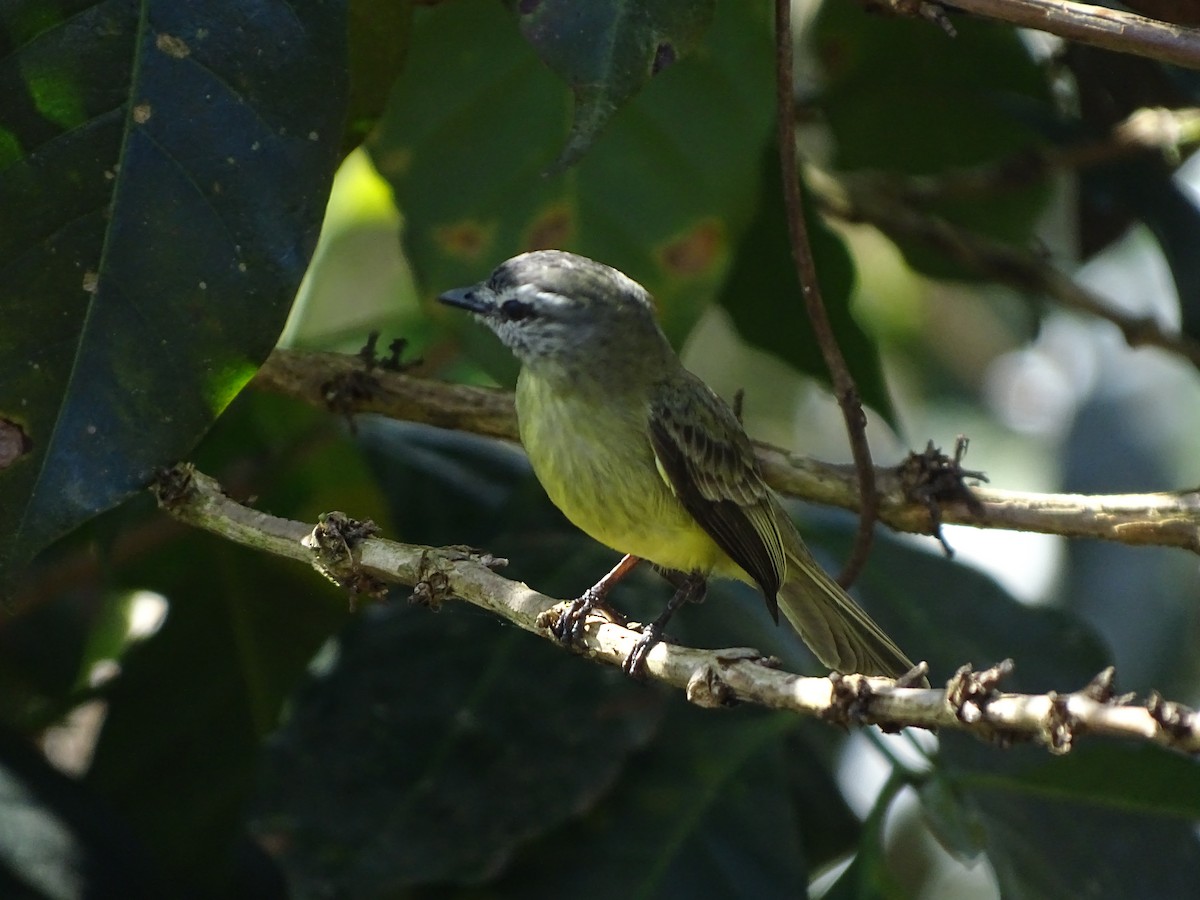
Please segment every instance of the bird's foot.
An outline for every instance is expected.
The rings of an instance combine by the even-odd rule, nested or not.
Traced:
[[[594,613],[599,613],[608,621],[616,624],[625,625],[625,618],[604,601],[604,593],[595,586],[573,601],[549,625],[551,633],[562,643],[568,646],[575,645],[583,636],[588,617]]]
[[[568,646],[577,643],[583,635],[587,618],[592,612],[599,611],[611,622],[624,625],[626,619],[605,603],[605,598],[612,587],[629,573],[640,561],[636,556],[625,555],[613,569],[575,600],[555,619],[544,623],[539,617],[539,626],[548,626],[551,632],[559,641]]]
[[[646,657],[652,648],[664,638],[664,631],[657,619],[656,621],[642,627],[642,633],[622,665],[622,670],[629,676],[639,680],[644,678]]]
[[[646,658],[651,649],[663,639],[666,625],[676,610],[681,606],[690,602],[702,602],[706,594],[707,584],[705,576],[699,572],[684,573],[670,570],[666,570],[662,572],[677,589],[660,616],[641,629],[642,635],[635,644],[622,666],[623,671],[630,676],[639,679],[644,677]]]

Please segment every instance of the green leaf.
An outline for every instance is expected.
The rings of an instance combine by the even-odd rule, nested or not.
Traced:
[[[1147,814],[1187,821],[1200,820],[1200,763],[1159,747],[1103,741],[1086,743],[1066,757],[1050,757],[1043,753],[1018,753],[1007,765],[972,772],[958,781],[975,791],[1020,792],[1028,796],[1053,800],[1083,802],[1121,812]]]
[[[108,711],[86,783],[124,813],[172,876],[217,892],[228,878],[246,799],[254,784],[260,740],[275,726],[282,700],[300,677],[311,654],[345,616],[346,603],[330,589],[320,590],[318,577],[293,563],[266,563],[259,554],[204,535],[196,535],[155,559],[164,572],[152,582],[168,598],[169,612],[161,631],[125,656],[121,675],[107,693]],[[204,558],[205,566],[188,565],[188,558]],[[172,584],[167,566],[179,572]]]
[[[1061,896],[1120,898],[1181,898],[1193,896],[1200,873],[1200,843],[1193,823],[1200,814],[1200,765],[1159,748],[1112,743],[1084,743],[1067,757],[1049,758],[1042,748],[1011,748],[1001,753],[961,734],[944,737],[936,778],[943,780],[958,799],[993,866],[1003,896],[1015,898]]]
[[[1070,690],[1081,688],[1110,661],[1093,632],[1074,616],[1063,611],[1020,604],[987,575],[935,552],[926,552],[881,534],[855,592],[876,621],[915,661],[926,660],[931,666],[930,681],[936,684],[949,678],[958,667],[968,662],[982,669],[1010,657],[1016,662],[1015,672],[1002,688],[1021,691]]]
[[[817,870],[834,863],[856,848],[863,839],[863,824],[848,805],[835,777],[839,753],[844,744],[844,735],[820,721],[801,720],[796,731],[786,736],[784,746],[785,772],[782,778],[794,807],[798,812],[802,843],[810,871]]]
[[[1200,264],[1194,251],[1200,230],[1200,210],[1192,192],[1177,183],[1171,170],[1159,160],[1134,159],[1118,165],[1100,167],[1084,173],[1080,185],[1091,204],[1114,215],[1116,211],[1128,212],[1140,219],[1153,233],[1169,266],[1179,300],[1180,328],[1183,334],[1194,339],[1200,339]]]
[[[233,3],[150,0],[141,4],[76,4],[72,11],[44,0],[8,3],[0,20],[0,55],[10,61],[0,75],[0,270],[0,306],[6,311],[0,355],[7,363],[0,393],[0,425],[17,431],[26,452],[0,472],[0,515],[9,525],[0,567],[20,565],[47,543],[144,486],[154,469],[184,456],[243,385],[275,342],[315,241],[340,143],[345,101],[345,11],[341,4],[260,3],[249,17]]]
[[[614,669],[585,665],[551,645],[458,604],[436,613],[403,603],[369,611],[339,638],[331,670],[317,677],[295,701],[290,721],[271,742],[265,781],[255,815],[257,834],[283,850],[281,860],[299,894],[311,894],[313,885],[334,886],[349,896],[389,893],[411,884],[477,881],[492,876],[520,846],[596,801],[610,786],[631,751],[645,742],[658,718],[659,698]]]
[[[952,39],[922,20],[869,15],[857,3],[823,3],[813,33],[814,48],[826,75],[819,102],[836,144],[835,166],[843,170],[864,170],[901,175],[936,175],[946,170],[1007,161],[1043,140],[1034,123],[1051,116],[1052,107],[1047,80],[1012,27],[956,17],[957,36]],[[1050,194],[1047,184],[1040,182],[1030,186],[965,197],[946,197],[928,203],[929,211],[986,235],[1023,245],[1031,238],[1033,225]],[[909,263],[923,272],[942,277],[979,277],[974,273],[950,264],[921,245],[899,241]]]
[[[362,143],[373,128],[384,109],[394,82],[402,69],[411,37],[413,0],[349,0],[348,19],[349,96],[343,152],[347,153]]]
[[[806,314],[792,256],[776,150],[772,147],[762,160],[762,183],[756,215],[743,235],[735,253],[732,269],[718,299],[729,313],[739,333],[750,343],[775,355],[828,386],[830,377]],[[861,329],[851,313],[850,299],[856,275],[854,263],[842,240],[815,216],[808,216],[807,223],[821,291],[834,332],[864,402],[895,428],[897,421],[883,375],[877,347]]]
[[[695,48],[712,19],[716,0],[595,0],[585,3],[567,0],[509,0],[518,11],[521,32],[547,66],[570,86],[575,98],[573,121],[567,143],[553,168],[562,169],[579,160],[590,147],[615,112],[643,89],[649,80]]]
[[[153,590],[165,596],[169,608],[162,629],[123,657],[120,676],[104,690],[109,708],[86,782],[129,820],[161,864],[178,882],[203,886],[208,896],[222,896],[237,860],[245,807],[256,780],[263,738],[278,726],[281,707],[303,677],[311,656],[348,617],[349,598],[307,567],[252,551],[198,531],[166,528],[169,540],[112,572],[117,585]],[[340,508],[387,525],[377,494],[355,449],[329,417],[288,400],[249,392],[242,394],[197,451],[198,463],[229,486],[255,491],[262,507],[282,516],[312,521],[319,511]]]
[[[365,611],[327,651],[327,663],[294,700],[288,722],[270,742],[266,774],[254,814],[255,831],[283,850],[280,858],[298,894],[311,894],[316,886],[333,884],[355,897],[428,882],[475,882],[492,876],[520,847],[587,807],[609,788],[632,751],[646,743],[660,716],[661,697],[610,668],[582,665],[568,653],[454,600],[437,613],[401,601]],[[507,443],[406,423],[363,419],[358,430],[395,523],[395,536],[431,544],[468,542],[512,559],[506,573],[552,593],[577,593],[611,564],[595,543],[578,533],[554,534],[563,522],[534,481],[523,456]]]
[[[797,730],[795,719],[754,710],[720,714],[691,708],[680,701],[673,703],[656,743],[630,761],[626,774],[606,799],[583,819],[528,850],[507,876],[487,888],[488,897],[539,898],[683,897],[694,898],[792,898],[806,894],[807,872],[799,822],[810,817],[815,828],[824,810],[801,807],[783,787],[789,769],[814,765],[813,758],[786,738]]]
[[[425,296],[482,279],[503,260],[524,250],[548,247],[567,248],[615,266],[644,284],[655,295],[667,334],[677,341],[689,331],[724,280],[735,243],[748,224],[758,199],[760,158],[773,122],[769,29],[761,11],[749,4],[720,4],[705,46],[655,79],[652,85],[621,111],[586,157],[568,172],[545,177],[570,121],[563,88],[534,54],[504,10],[485,0],[465,0],[418,11],[409,61],[369,148],[379,172],[392,184],[405,219],[407,252]],[[450,322],[447,312],[429,304],[431,317]]]
[[[888,867],[884,839],[884,827],[895,796],[904,783],[894,771],[892,777],[884,786],[862,828],[859,846],[851,862],[822,896],[822,900],[877,900],[881,898],[906,898],[909,894]]]
[[[931,684],[943,683],[964,663],[983,668],[1010,657],[1016,662],[1015,672],[1001,686],[1006,690],[1031,692],[1080,689],[1112,660],[1093,630],[1072,613],[1052,608],[1032,606],[1019,602],[989,576],[972,567],[945,557],[932,537],[926,538],[928,550],[884,532],[878,533],[866,566],[850,593],[912,660],[929,662]],[[827,570],[835,569],[834,561],[849,551],[854,533],[849,527],[797,522],[817,557]]]

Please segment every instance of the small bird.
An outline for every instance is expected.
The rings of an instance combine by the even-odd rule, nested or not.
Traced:
[[[731,577],[759,587],[776,622],[780,608],[822,664],[840,672],[899,677],[914,668],[909,659],[820,567],[764,479],[738,417],[701,379],[685,369],[657,323],[652,299],[643,287],[614,268],[566,251],[540,250],[519,255],[501,264],[484,283],[443,293],[439,301],[469,311],[494,332],[522,363],[515,393],[520,435],[534,471],[552,501],[581,531],[627,556],[561,619],[555,633],[569,642],[582,629],[582,617],[602,601],[609,587],[643,558],[664,571],[679,589],[662,617],[651,626],[625,666],[635,673],[673,610],[687,600],[700,598],[708,575]]]

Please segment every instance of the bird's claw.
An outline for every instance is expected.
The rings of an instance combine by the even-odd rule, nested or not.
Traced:
[[[643,627],[641,636],[635,644],[622,665],[622,670],[629,676],[639,680],[645,677],[645,665],[648,654],[653,647],[663,639],[663,629],[656,623],[651,623]]]
[[[588,615],[594,607],[594,603],[590,603],[587,593],[572,602],[561,614],[551,628],[553,634],[562,644],[571,645],[577,643],[582,636]]]
[[[602,614],[609,622],[625,625],[625,618],[606,604],[603,598],[603,593],[595,588],[590,588],[570,604],[550,625],[550,632],[564,645],[570,646],[579,642],[584,634],[588,617],[595,612]]]
[[[676,609],[689,602],[702,602],[706,594],[707,584],[705,576],[699,572],[686,573],[660,570],[676,587],[676,591],[659,617],[641,628],[641,636],[630,652],[622,666],[623,671],[632,678],[642,679],[645,675],[645,663],[650,650],[664,638],[666,626]]]

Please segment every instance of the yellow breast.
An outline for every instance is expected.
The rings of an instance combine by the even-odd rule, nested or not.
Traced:
[[[525,369],[518,380],[516,397],[521,437],[534,471],[553,503],[581,530],[618,552],[632,554],[668,568],[707,572],[728,559],[681,505],[659,472],[649,441],[647,427],[648,404],[610,395],[592,397],[554,388]]]

